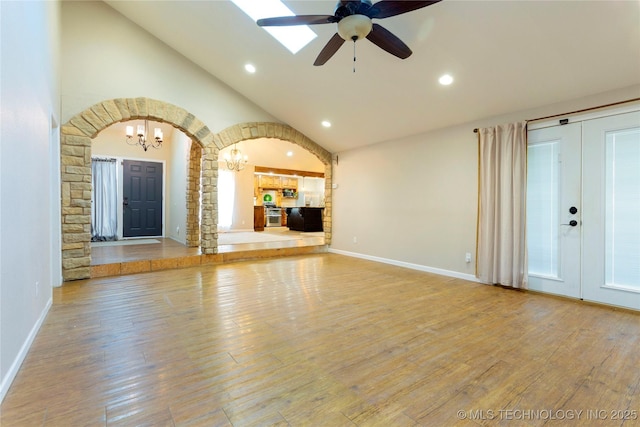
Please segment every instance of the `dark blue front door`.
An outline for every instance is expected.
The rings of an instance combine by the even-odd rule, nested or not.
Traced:
[[[156,236],[162,236],[162,215],[163,203],[162,199],[163,183],[162,163],[124,160],[123,165],[123,237]]]

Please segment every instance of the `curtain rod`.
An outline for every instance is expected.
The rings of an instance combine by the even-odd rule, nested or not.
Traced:
[[[610,107],[633,102],[640,101],[640,98],[635,98],[626,100],[594,107],[587,108],[579,110],[569,112],[531,119],[526,120],[527,123],[530,122],[558,117],[575,114],[581,113],[598,109]],[[479,129],[474,127],[473,132],[477,133]]]

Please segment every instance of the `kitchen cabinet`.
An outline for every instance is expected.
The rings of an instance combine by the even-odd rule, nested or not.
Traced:
[[[298,179],[296,178],[283,176],[282,178],[281,176],[281,182],[282,188],[291,189],[297,190],[298,184]]]
[[[278,189],[282,188],[280,178],[279,176],[263,175],[258,175],[258,185],[260,188],[273,189]]]
[[[281,226],[286,226],[287,224],[287,216],[286,209],[282,209],[281,216]]]
[[[265,175],[257,175],[255,182],[257,188],[266,189],[284,189],[282,188],[297,190],[298,186],[298,179],[294,177],[281,176]]]
[[[294,208],[287,208],[286,211],[288,212],[287,225],[290,230],[309,232],[323,231],[323,220],[324,208],[320,207],[296,207]]]
[[[265,211],[263,206],[254,206],[254,231],[264,231],[265,223]]]

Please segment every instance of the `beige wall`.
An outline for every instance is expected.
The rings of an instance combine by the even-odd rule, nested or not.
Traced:
[[[364,257],[472,279],[475,272],[476,217],[477,203],[477,135],[472,132],[474,128],[568,112],[634,98],[640,97],[640,85],[628,88],[562,103],[463,124],[411,137],[339,153],[339,164],[334,164],[334,184],[338,185],[333,194],[333,230],[332,251]],[[472,263],[465,263],[465,252],[472,253]]]
[[[62,280],[60,248],[60,150],[59,127],[60,123],[58,54],[59,50],[59,3],[40,2],[1,2],[0,38],[3,44],[0,50],[1,75],[0,108],[0,245],[0,401],[3,399],[52,303],[52,287],[60,285]]]
[[[234,212],[232,220],[231,231],[246,230],[253,230],[253,208],[254,186],[254,165],[248,164],[240,172],[234,172],[235,180]],[[219,170],[227,170],[226,163],[220,161],[218,164]]]
[[[171,136],[171,143],[170,147],[171,153],[171,174],[167,177],[170,199],[165,204],[168,214],[166,219],[165,236],[173,239],[186,245],[187,215],[187,206],[186,193],[190,152],[192,141],[185,134],[175,128]]]
[[[214,133],[236,124],[246,122],[278,122],[273,117],[201,69],[102,2],[62,2],[62,99],[61,106],[63,123],[96,103],[117,98],[146,97],[173,104],[186,110],[202,121]]]

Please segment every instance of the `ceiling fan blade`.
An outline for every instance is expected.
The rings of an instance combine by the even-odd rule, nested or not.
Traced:
[[[411,49],[396,36],[378,24],[374,23],[371,32],[365,37],[370,41],[389,53],[399,58],[404,59],[408,58],[412,53]]]
[[[289,16],[258,19],[256,22],[258,26],[283,26],[306,25],[324,24],[337,22],[335,17],[332,15],[300,15],[298,16]]]
[[[422,1],[402,0],[381,0],[373,5],[366,13],[367,16],[371,18],[375,18],[379,19],[386,18],[408,12],[425,7],[441,1],[441,0]]]
[[[337,51],[345,41],[337,32],[328,42],[319,54],[315,61],[313,65],[318,66],[324,65]]]

